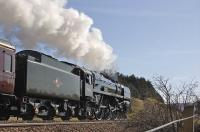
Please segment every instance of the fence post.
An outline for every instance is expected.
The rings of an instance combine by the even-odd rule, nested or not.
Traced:
[[[194,123],[193,120],[195,118],[190,118],[190,119],[183,121],[183,132],[194,132],[193,123]],[[194,106],[192,105],[187,105],[189,106],[185,106],[183,113],[183,117],[188,117],[193,115],[194,113],[193,114],[194,108]]]

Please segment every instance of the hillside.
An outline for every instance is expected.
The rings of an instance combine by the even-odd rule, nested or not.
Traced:
[[[130,88],[131,92],[131,96],[137,98],[144,100],[144,99],[148,98],[152,98],[162,101],[164,100],[162,98],[154,88],[151,82],[142,77],[138,78],[140,77],[136,77],[133,75],[127,76],[120,73],[117,73],[118,77],[118,82]]]

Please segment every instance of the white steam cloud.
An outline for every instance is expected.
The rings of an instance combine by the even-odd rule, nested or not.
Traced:
[[[92,19],[83,13],[81,13],[74,9],[66,9],[67,0],[0,0],[0,25],[2,25],[4,29],[4,33],[15,35],[22,43],[23,47],[31,49],[36,47],[38,43],[45,43],[48,47],[56,49],[56,53],[57,55],[75,59],[76,60],[81,60],[85,64],[96,70],[102,70],[111,68],[116,58],[111,47],[103,41],[102,35],[100,30],[91,26],[94,24]]]

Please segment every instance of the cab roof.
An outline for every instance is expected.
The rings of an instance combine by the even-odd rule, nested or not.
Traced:
[[[11,45],[12,44],[8,41],[1,39],[0,40],[0,47],[3,47],[8,48],[14,50],[15,50],[15,47]]]

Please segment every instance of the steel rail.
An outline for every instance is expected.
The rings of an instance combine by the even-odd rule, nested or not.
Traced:
[[[84,121],[86,122],[49,122],[43,123],[45,122],[39,123],[26,123],[28,122],[22,123],[10,123],[0,124],[0,128],[7,127],[23,127],[38,126],[45,126],[60,125],[71,125],[78,124],[76,125],[83,124],[99,124],[112,123],[116,123],[127,122],[125,121],[102,121],[90,122]]]
[[[197,116],[198,115],[195,115],[188,117],[177,120],[175,120],[166,124],[163,125],[147,131],[145,132],[154,132],[161,129],[176,123],[179,122],[193,118]]]

